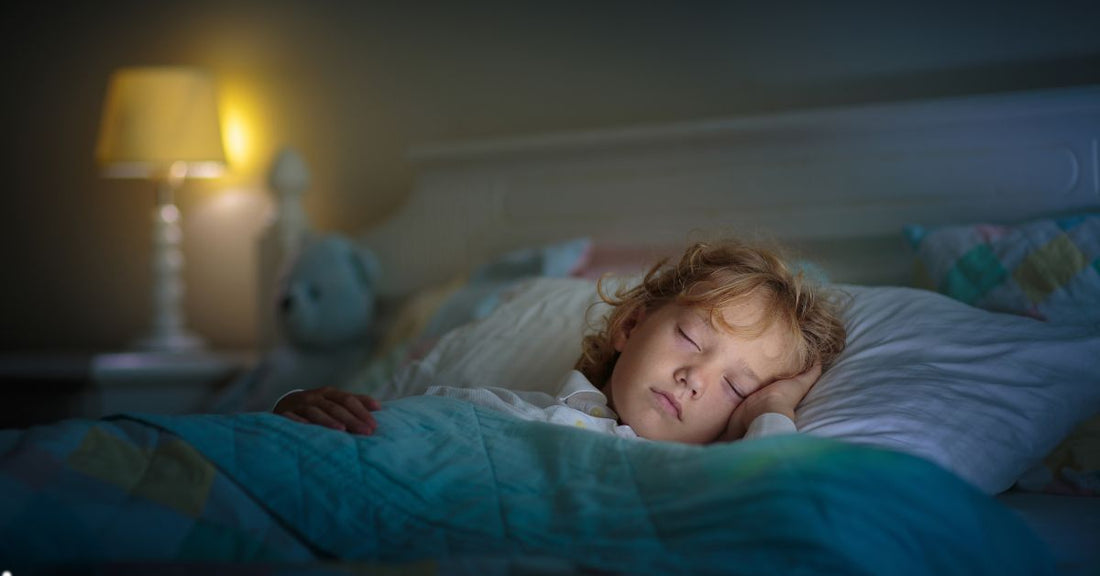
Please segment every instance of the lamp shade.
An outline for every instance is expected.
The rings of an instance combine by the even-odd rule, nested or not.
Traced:
[[[182,162],[187,166],[187,177],[212,177],[220,175],[224,169],[225,159],[218,115],[214,79],[207,71],[191,67],[140,67],[119,69],[111,75],[104,104],[95,156],[109,177],[148,177],[166,174],[174,164]]]

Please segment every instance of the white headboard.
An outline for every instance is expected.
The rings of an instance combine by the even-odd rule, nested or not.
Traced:
[[[364,235],[362,240],[378,253],[385,271],[383,294],[396,295],[440,281],[507,249],[584,235],[605,246],[655,248],[684,246],[694,231],[763,235],[794,247],[799,255],[817,261],[835,281],[869,284],[908,284],[913,263],[902,238],[901,227],[911,223],[935,225],[984,221],[1005,223],[1074,210],[1100,207],[1100,86],[1072,89],[884,104],[614,130],[554,134],[512,139],[421,146],[410,153],[418,177],[407,204],[389,221]]]

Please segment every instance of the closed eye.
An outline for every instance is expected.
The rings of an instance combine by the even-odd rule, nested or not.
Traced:
[[[679,335],[684,339],[689,342],[697,349],[701,352],[701,347],[693,340],[677,325],[677,331]]]
[[[747,397],[739,391],[734,384],[729,378],[725,378],[725,382],[729,387],[740,399],[744,400]]]

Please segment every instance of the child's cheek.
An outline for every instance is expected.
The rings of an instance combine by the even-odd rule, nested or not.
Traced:
[[[743,399],[727,385],[723,383],[723,392],[722,396],[726,402],[732,405],[731,411],[738,406]]]

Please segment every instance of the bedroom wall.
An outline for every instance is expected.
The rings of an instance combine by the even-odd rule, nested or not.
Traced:
[[[179,197],[184,216],[189,323],[218,347],[248,347],[255,339],[253,243],[269,208],[263,181],[269,158],[285,142],[300,148],[315,175],[305,206],[319,228],[351,232],[381,221],[401,203],[412,183],[404,152],[412,143],[654,123],[858,103],[1100,83],[1100,2],[790,2],[775,6],[757,2],[437,3],[195,0],[165,3],[129,1],[57,5],[36,2],[10,10],[2,22],[6,79],[3,97],[7,191],[0,195],[0,257],[7,267],[0,288],[0,350],[118,349],[144,328],[148,314],[151,191],[146,183],[102,179],[92,162],[92,152],[107,75],[118,66],[151,64],[195,64],[210,67],[221,81],[224,120],[236,139],[230,156],[233,171],[223,180],[192,185]]]

